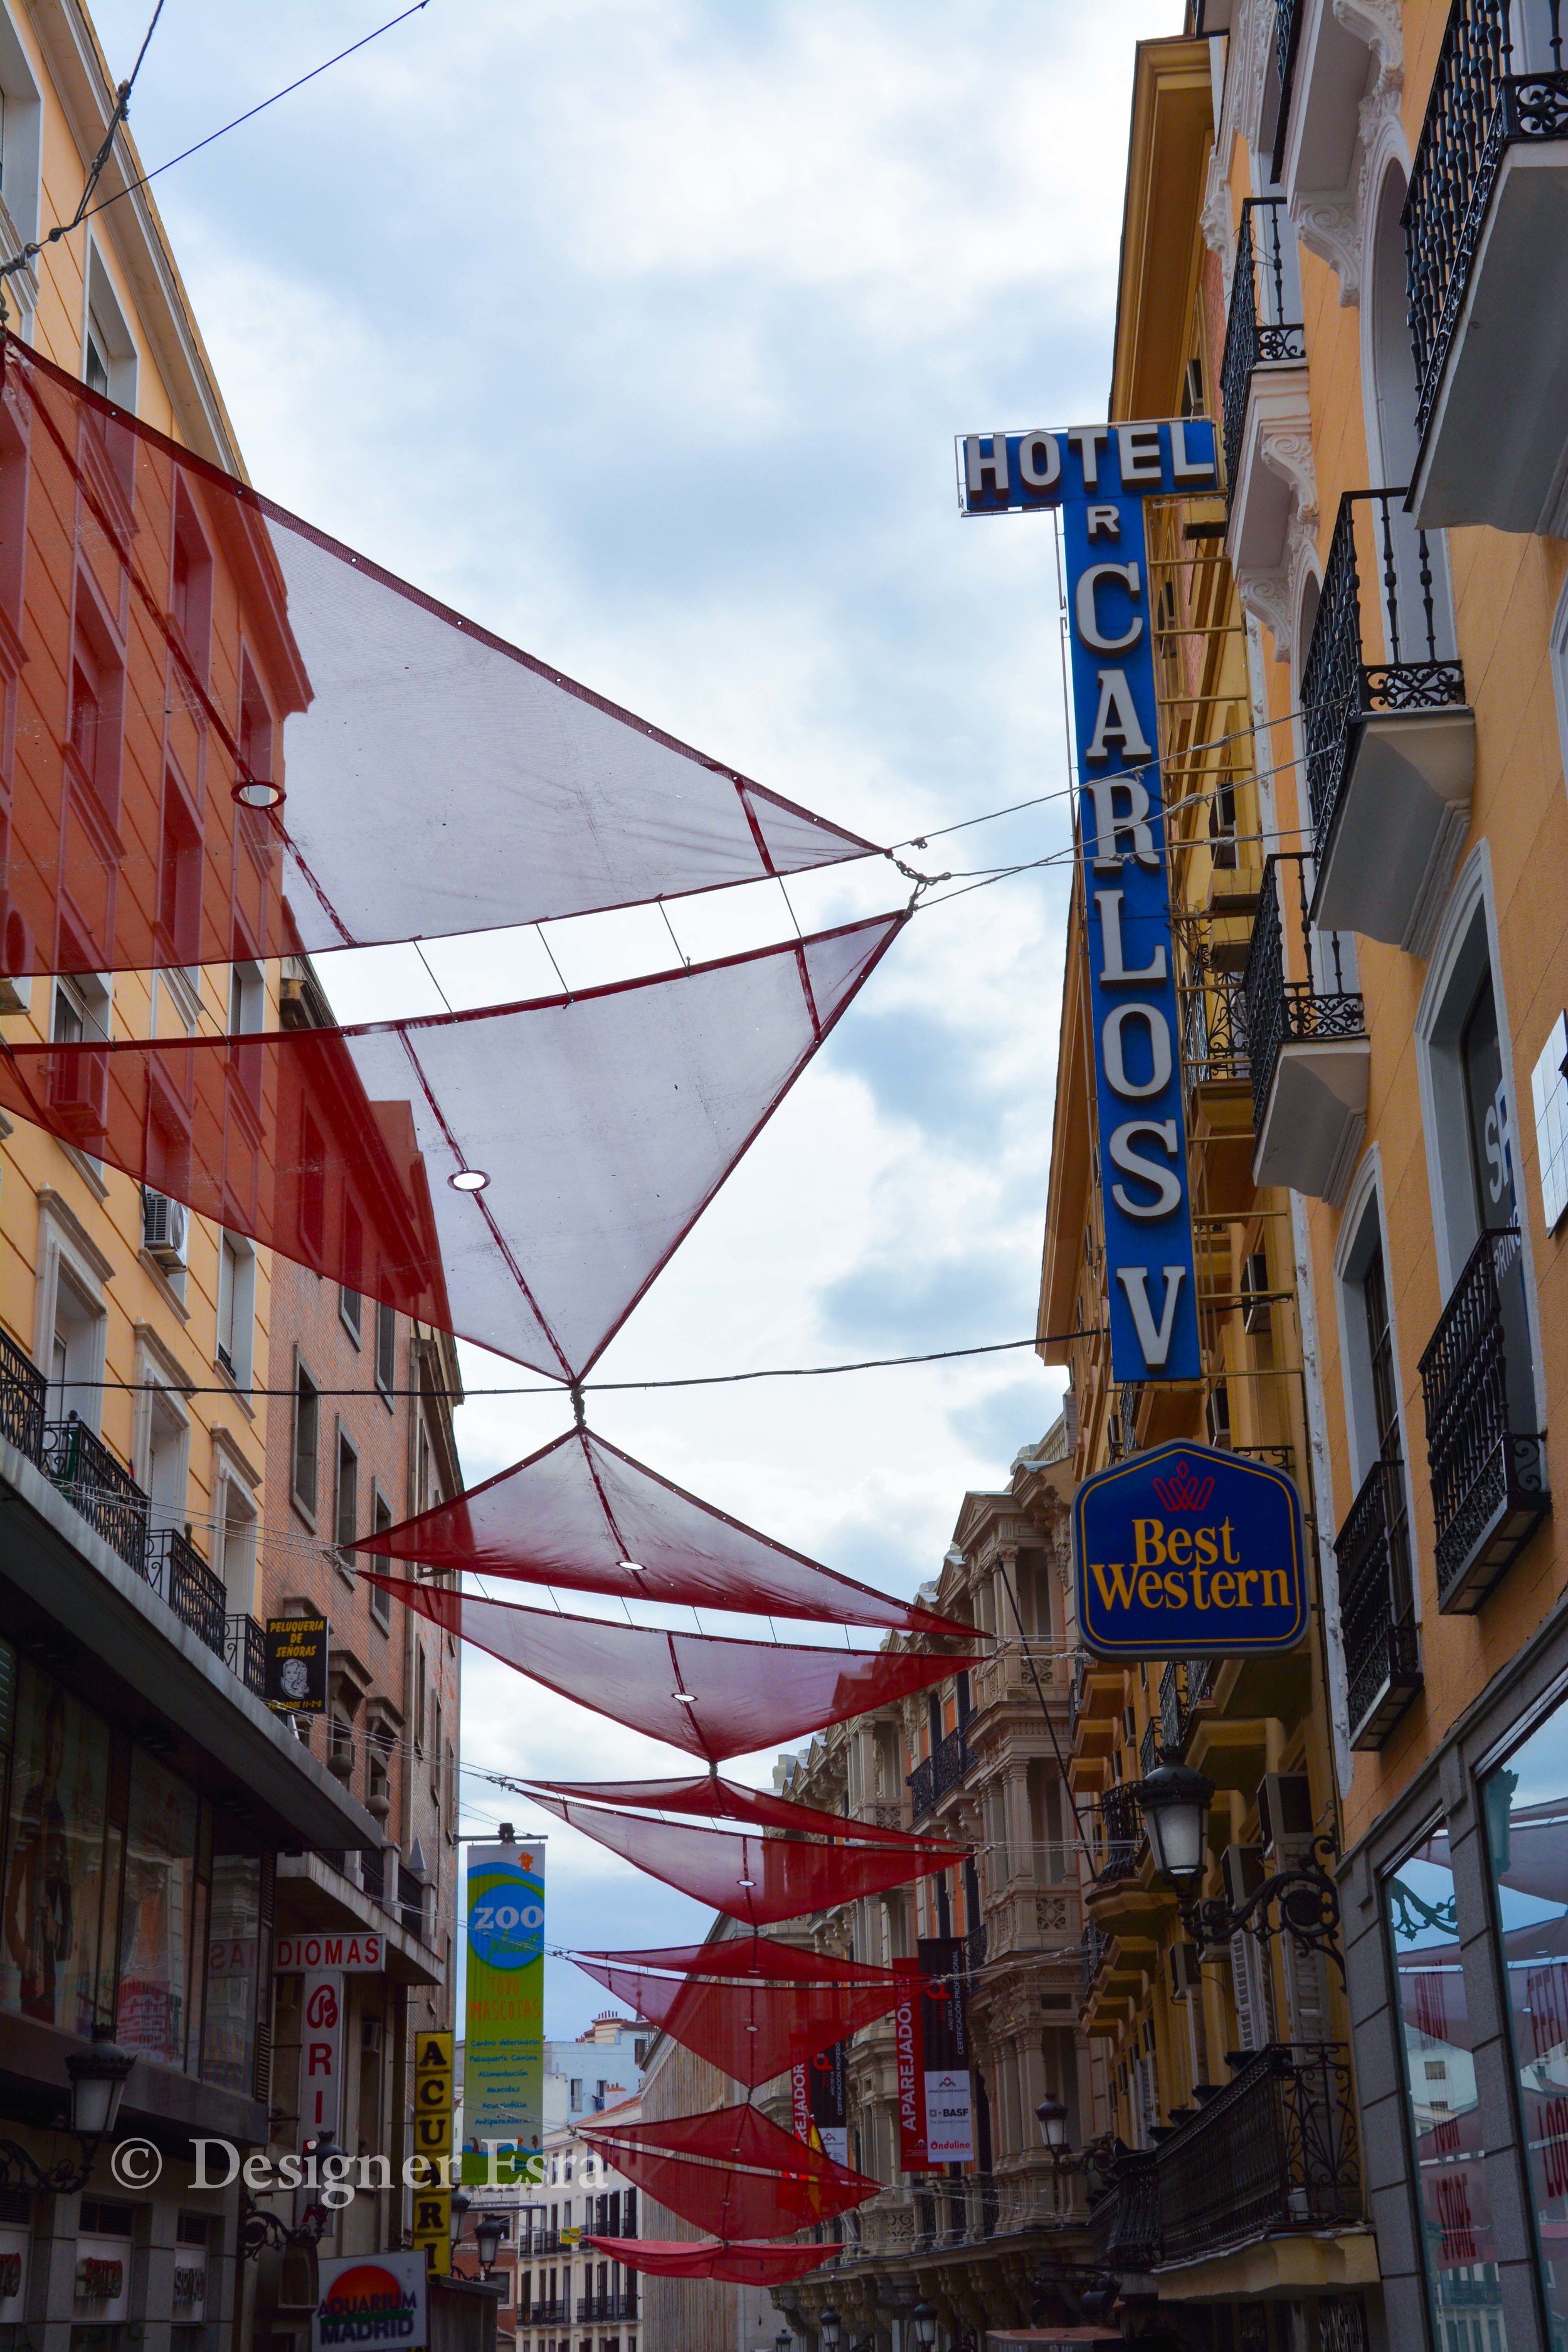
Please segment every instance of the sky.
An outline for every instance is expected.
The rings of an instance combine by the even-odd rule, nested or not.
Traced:
[[[156,194],[253,481],[281,503],[651,723],[879,844],[1049,794],[1032,810],[900,853],[927,872],[966,872],[1047,856],[1068,839],[1055,548],[1044,518],[961,522],[952,482],[954,433],[1104,417],[1134,40],[1180,30],[1179,0],[433,0],[401,26],[156,183]],[[597,1368],[606,1381],[811,1364],[1026,1338],[1034,1329],[1050,1145],[1066,885],[1050,866],[921,911]],[[967,1489],[997,1486],[1056,1415],[1062,1380],[1025,1349],[953,1364],[593,1400],[594,1425],[666,1475],[832,1567],[905,1594],[937,1573]],[[160,163],[383,22],[390,0],[166,0],[131,111],[144,169]],[[470,1653],[463,1679],[465,1766],[587,1780],[680,1770],[678,1756]],[[550,1843],[550,1942],[631,1948],[701,1936],[710,1915],[554,1826]],[[475,1483],[560,1433],[569,1414],[556,1399],[474,1399],[458,1414],[464,1474]],[[807,929],[901,903],[910,886],[880,859],[791,886]],[[671,961],[635,919],[573,929],[571,978]],[[752,894],[739,909],[672,911],[687,953],[724,924],[777,938],[783,912]],[[546,2031],[580,2032],[605,1997],[564,1960],[549,1972]],[[114,72],[130,70],[150,0],[101,0],[94,13]],[[470,998],[519,993],[508,942],[449,958]],[[468,1774],[465,1829],[543,1826],[538,1811]],[[515,1367],[465,1351],[472,1385],[526,1381]],[[345,1019],[362,1009],[350,975],[335,998]],[[731,1768],[765,1784],[771,1756]]]

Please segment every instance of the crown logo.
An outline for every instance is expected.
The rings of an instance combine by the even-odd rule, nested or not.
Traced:
[[[1152,1482],[1154,1491],[1167,1509],[1174,1511],[1198,1511],[1206,1505],[1214,1490],[1215,1481],[1212,1475],[1196,1476],[1190,1465],[1182,1457],[1177,1458],[1174,1475],[1168,1477],[1155,1477]]]

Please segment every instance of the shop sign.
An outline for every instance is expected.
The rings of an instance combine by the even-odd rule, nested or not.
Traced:
[[[464,2122],[461,2175],[464,2185],[501,2185],[542,2178],[543,1932],[544,1928],[543,1846],[497,1843],[469,1846],[467,1878],[467,1965]]]
[[[79,2324],[103,2325],[123,2321],[129,2317],[129,2288],[132,2246],[128,2239],[81,2236],[78,2236],[74,2299]]]
[[[310,1716],[324,1715],[327,1709],[330,1628],[325,1617],[295,1616],[268,1619],[264,1644],[264,1702],[273,1711]]]
[[[1289,1651],[1300,1643],[1307,1628],[1308,1606],[1301,1507],[1293,1479],[1272,1465],[1205,1445],[1174,1442],[1138,1454],[1083,1481],[1073,1502],[1072,1516],[1079,1636],[1090,1654],[1108,1658],[1225,1657]]]
[[[921,1978],[925,2146],[929,2166],[974,2161],[972,2084],[966,2009],[965,1949],[963,1938],[948,1937],[919,1939],[917,1948]]]
[[[450,2268],[450,2189],[447,2172],[453,2140],[454,2036],[450,2031],[424,2031],[417,2035],[415,2054],[413,2155],[424,2160],[430,2184],[414,2189],[411,2236],[415,2246],[427,2256],[430,2272],[445,2274]]]
[[[847,2116],[847,2043],[839,2041],[792,2067],[792,2118],[795,2136],[843,2166],[849,2162]]]
[[[301,2126],[314,2139],[329,2131],[336,2137],[341,2117],[341,2093],[343,2053],[342,2012],[344,1997],[342,1970],[331,1969],[313,1970],[305,1975],[302,1990],[301,2033]]]
[[[321,2260],[318,2266],[319,2299],[312,2320],[311,2352],[336,2352],[339,2347],[396,2347],[400,2352],[417,2352],[427,2344],[426,2263],[423,2251],[416,2250]]]
[[[384,1938],[379,1932],[279,1934],[275,1942],[275,1969],[284,1974],[322,1969],[339,1970],[350,1973],[383,1973],[387,1963]],[[215,1945],[215,1953],[225,1948]]]
[[[31,2234],[28,2229],[8,2225],[0,2227],[0,2323],[16,2323],[25,2320],[25,2304]]]
[[[965,515],[1060,508],[1066,563],[1086,924],[1112,1369],[1118,1382],[1195,1380],[1201,1371],[1163,803],[1160,768],[1144,499],[1213,489],[1217,480],[1215,427],[1205,419],[962,436],[957,446],[960,505]]]
[[[918,1961],[901,1961],[893,1963],[900,1982],[894,2011],[896,2072],[900,2169],[905,2172],[922,2172],[928,2168],[925,2143],[921,1983]]]

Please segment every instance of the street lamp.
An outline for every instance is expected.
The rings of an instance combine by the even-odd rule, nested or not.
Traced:
[[[506,2217],[499,2212],[489,2211],[479,2215],[475,2223],[475,2242],[482,2272],[488,2277],[497,2262],[500,2242],[507,2232]]]
[[[1202,1774],[1181,1763],[1163,1763],[1136,1785],[1156,1874],[1167,1881],[1184,1903],[1197,1895],[1206,1866],[1206,1810],[1215,1793],[1214,1784]]]
[[[841,2336],[841,2319],[836,2308],[829,2305],[820,2315],[818,2326],[823,2352],[837,2352]]]
[[[71,2081],[71,2129],[80,2139],[100,2141],[114,2129],[126,2082],[135,2062],[133,2054],[118,2046],[107,2034],[95,2038],[89,2050],[68,2055],[66,2063]]]
[[[914,2308],[911,2316],[917,2344],[922,2352],[931,2352],[935,2345],[939,2323],[937,2311],[928,2302],[921,2300]]]
[[[774,2340],[774,2352],[791,2352],[793,2338],[790,2329],[785,2325],[780,2330]]]
[[[458,2189],[451,2195],[449,2207],[451,2244],[455,2250],[459,2243],[468,2215],[473,2201],[463,2189]]]
[[[1068,2109],[1061,2101],[1048,2096],[1035,2108],[1044,2147],[1054,2155],[1067,2148]]]

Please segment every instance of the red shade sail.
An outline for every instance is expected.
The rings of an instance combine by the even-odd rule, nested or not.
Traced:
[[[716,1762],[845,1718],[926,1686],[977,1662],[970,1657],[765,1643],[626,1626],[537,1611],[365,1571],[365,1578],[437,1623],[563,1696],[635,1728]]]
[[[668,2210],[718,2237],[778,2237],[844,2211],[876,2194],[880,2184],[824,2156],[747,2105],[657,2123],[598,2127],[580,2126],[585,2137],[608,2153],[615,2168]]]
[[[798,1918],[952,1865],[963,1857],[958,1849],[910,1840],[881,1845],[858,1841],[835,1842],[729,1831],[690,1822],[669,1822],[551,1796],[534,1790],[534,1801],[564,1822],[694,1898],[752,1927]]]
[[[844,2251],[837,2242],[766,2244],[753,2242],[703,2239],[689,2241],[626,2240],[584,2235],[581,2242],[639,2273],[658,2276],[721,2280],[766,2286],[805,2274]]]
[[[584,1372],[686,1234],[881,957],[903,917],[889,917],[670,974],[472,1013],[266,1035],[9,1047],[0,1061],[0,1105],[197,1211],[347,1286],[559,1378]],[[484,1178],[481,1190],[461,1189],[465,1172]]]
[[[729,2078],[752,2088],[787,2071],[895,2007],[903,1980],[893,1971],[819,1955],[754,1935],[729,1941],[638,1952],[574,1954],[575,1965],[644,2018],[713,2063]]]
[[[374,1555],[585,1591],[699,1606],[973,1637],[972,1628],[835,1573],[691,1496],[585,1428],[574,1429],[478,1488],[351,1547]]]
[[[542,1789],[560,1798],[578,1798],[595,1805],[621,1806],[702,1816],[715,1821],[743,1822],[783,1830],[908,1848],[913,1853],[932,1858],[926,1866],[937,1869],[962,1858],[963,1848],[849,1816],[829,1813],[711,1773],[683,1780],[656,1780],[607,1783],[528,1782],[529,1789]]]
[[[652,728],[404,583],[132,418],[8,336],[0,355],[0,670],[13,689],[4,782],[6,834],[0,970],[133,970],[276,954],[284,944],[283,896],[307,950],[465,932],[693,892],[865,855],[870,845]]]

